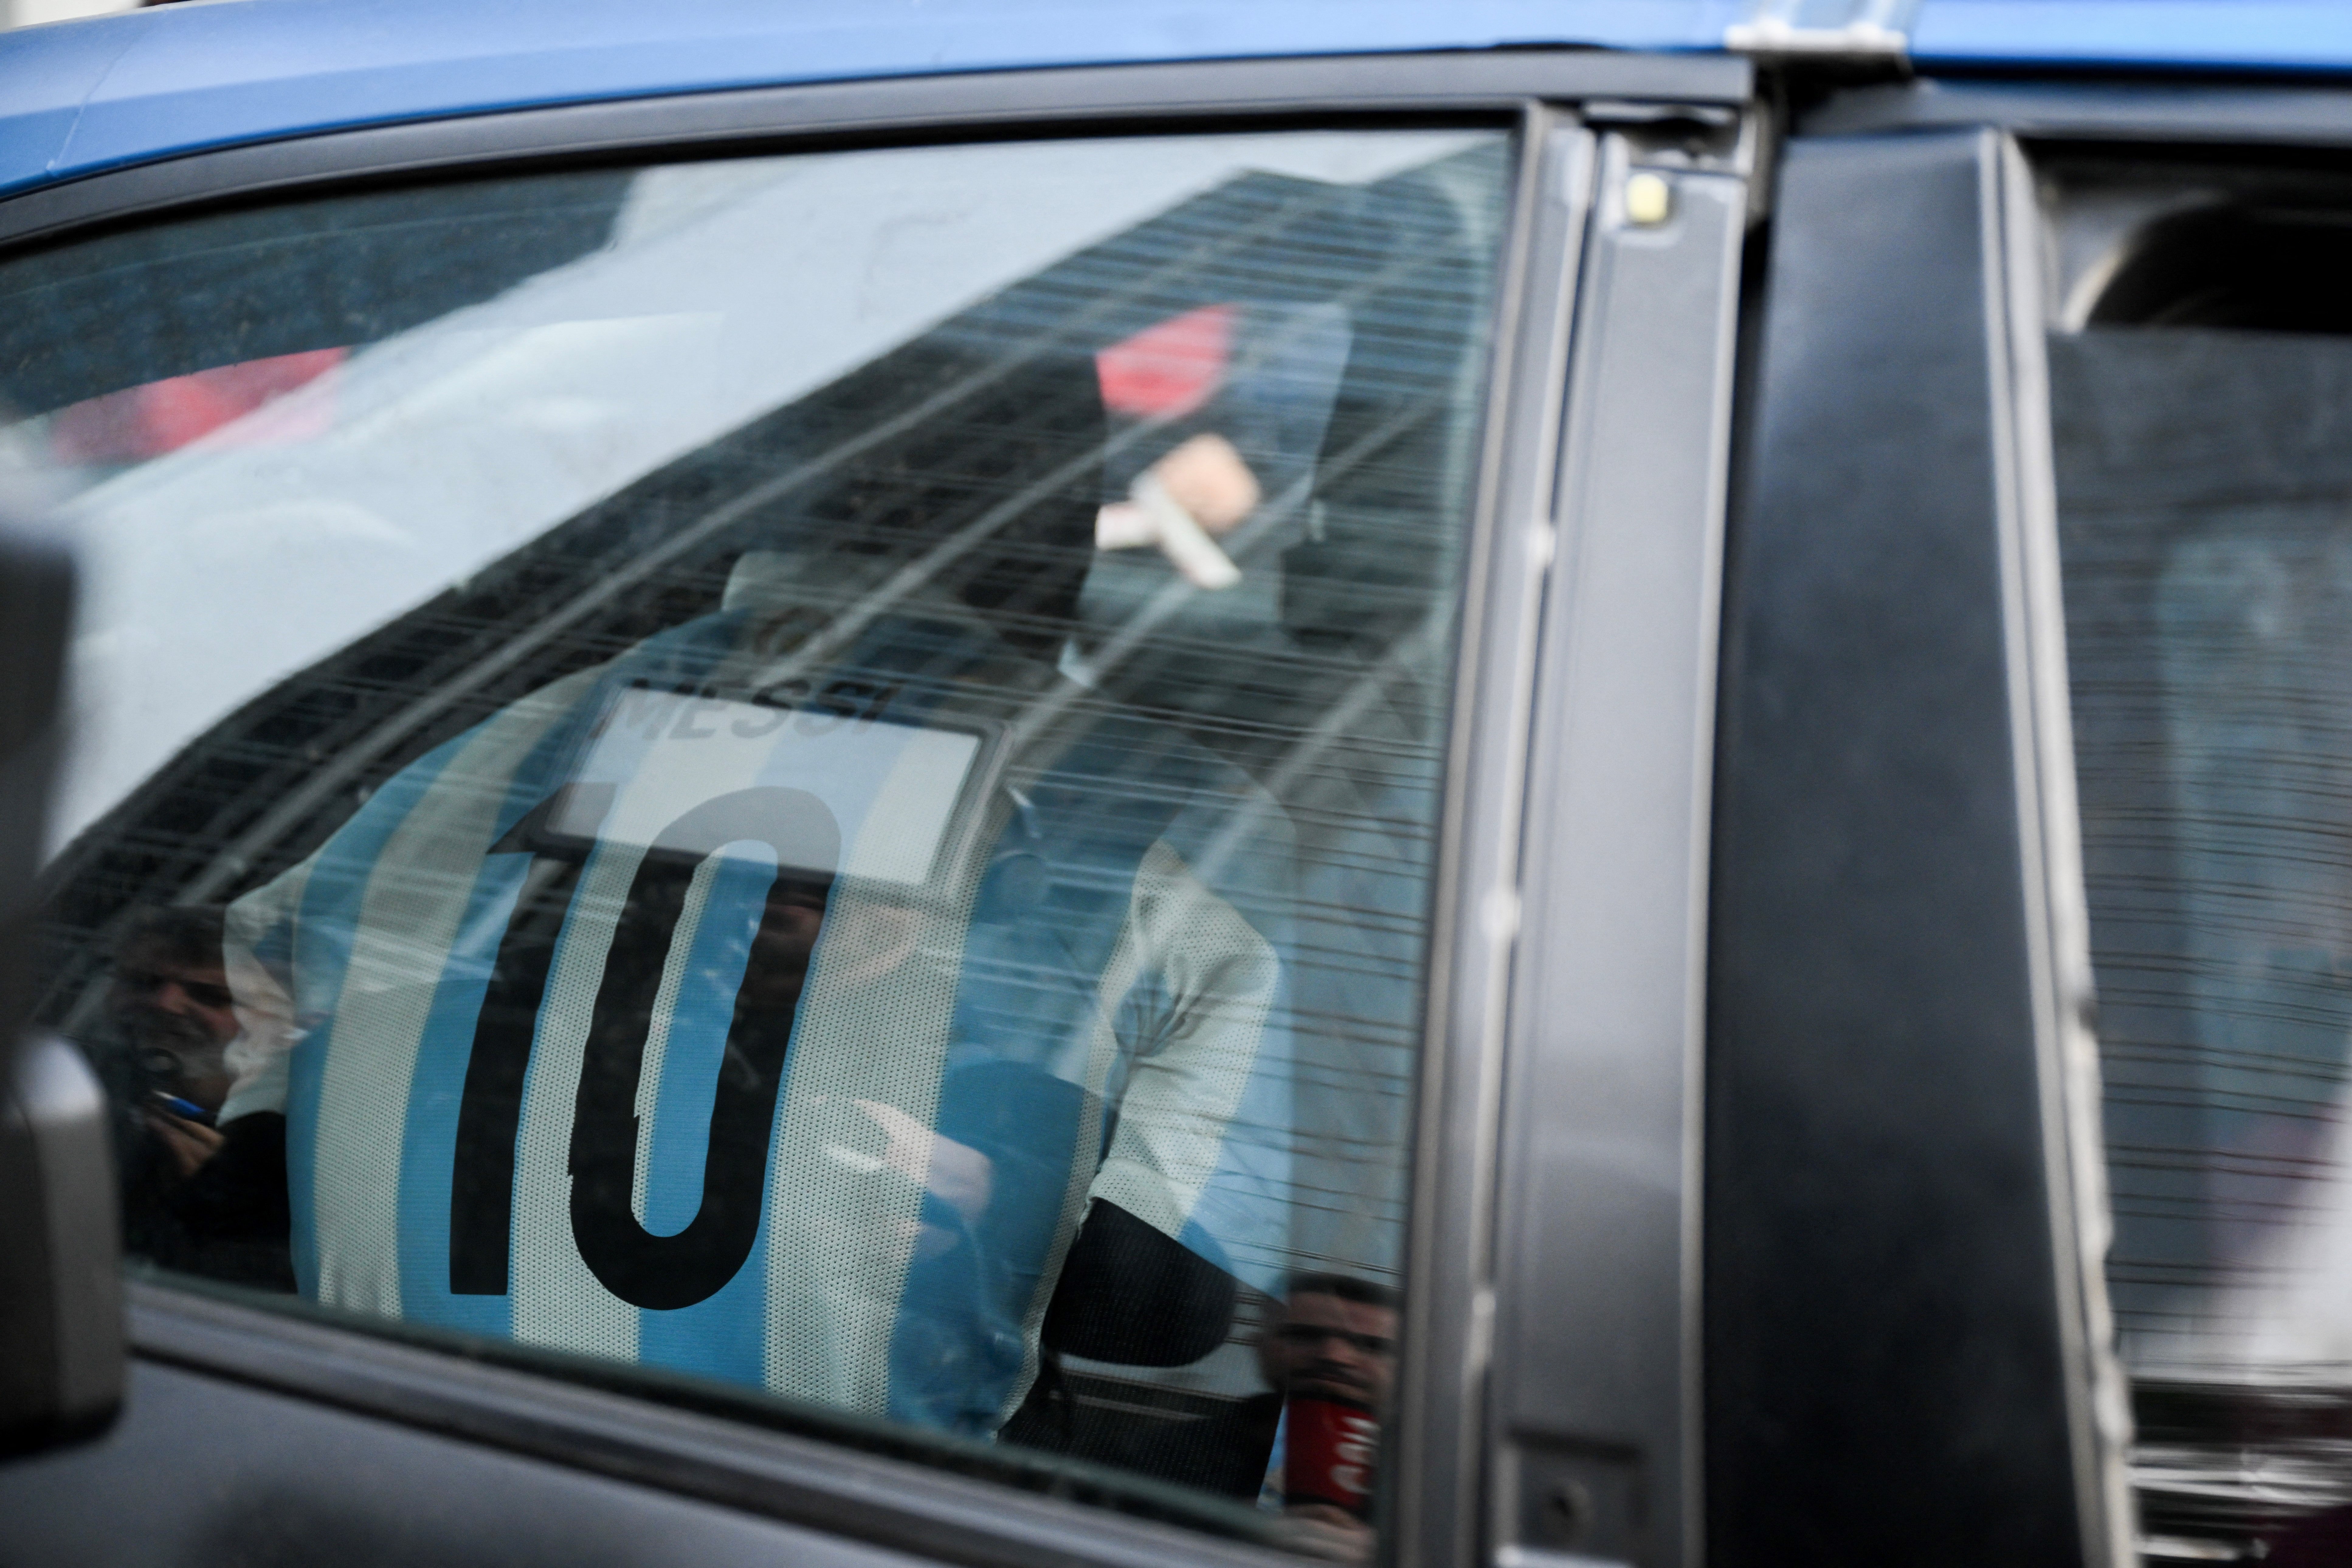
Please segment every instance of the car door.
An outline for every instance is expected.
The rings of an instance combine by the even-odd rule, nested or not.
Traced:
[[[10,1562],[604,1561],[803,1555],[992,1562],[1265,1561],[1267,1548],[1443,1563],[1503,1552],[1695,1562],[1698,1550],[1696,1119],[1718,571],[1739,276],[1760,135],[1743,61],[1538,53],[1034,73],[700,95],[319,135],[98,175],[0,205],[0,280],[27,327],[7,376],[13,451],[62,479],[85,554],[76,746],[60,798],[42,1016],[112,1079],[132,1266],[131,1395],[109,1436],[1,1470]]]

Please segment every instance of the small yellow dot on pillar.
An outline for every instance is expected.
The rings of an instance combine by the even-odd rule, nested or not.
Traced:
[[[1634,173],[1626,180],[1623,192],[1625,215],[1628,221],[1635,226],[1651,226],[1665,222],[1672,211],[1672,188],[1664,177],[1654,173]]]

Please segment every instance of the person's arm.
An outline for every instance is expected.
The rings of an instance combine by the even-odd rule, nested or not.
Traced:
[[[1134,881],[1118,964],[1129,964],[1132,975],[1155,977],[1166,998],[1158,1026],[1139,1048],[1118,1109],[1117,1131],[1089,1192],[1173,1237],[1182,1240],[1221,1173],[1230,1174],[1236,1162],[1235,1132],[1247,1101],[1282,1098],[1276,1081],[1286,1064],[1270,1059],[1282,981],[1282,963],[1274,943],[1196,876],[1192,867],[1163,841],[1146,853]],[[1265,1172],[1249,1184],[1263,1190]],[[1205,1225],[1213,1237],[1225,1226]]]

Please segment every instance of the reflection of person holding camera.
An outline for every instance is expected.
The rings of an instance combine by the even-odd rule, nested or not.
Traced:
[[[159,1264],[245,1282],[290,1289],[283,1115],[269,1111],[240,1115],[230,1099],[238,1067],[231,1058],[244,1032],[224,968],[224,911],[212,906],[152,910],[135,922],[120,945],[108,999],[108,1014],[127,1052],[134,1086],[130,1111],[142,1136],[125,1154],[126,1238],[132,1250]]]
[[[137,923],[121,949],[108,1001],[110,1016],[133,1058],[142,1094],[135,1110],[180,1179],[191,1177],[221,1149],[225,1137],[215,1124],[233,1079],[225,1054],[239,1031],[221,954],[221,918],[217,910],[173,909],[152,912]]]

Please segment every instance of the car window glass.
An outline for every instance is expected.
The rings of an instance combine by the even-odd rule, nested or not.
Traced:
[[[2070,675],[2115,1230],[2106,1274],[2122,1352],[2133,1378],[2137,1439],[2132,1461],[2148,1561],[2338,1562],[2352,1549],[2352,1124],[2346,1115],[2352,1072],[2352,339],[2341,281],[2352,251],[2339,192],[2218,171],[2175,178],[2091,170],[2064,189],[2078,220],[2061,230],[2067,316],[2049,341]]]
[[[5,458],[57,485],[89,564],[73,668],[78,729],[49,872],[47,1020],[89,1050],[116,1092],[129,1247],[143,1267],[382,1326],[628,1365],[751,1392],[828,1430],[1043,1486],[1076,1467],[1103,1497],[1313,1551],[1367,1552],[1397,1340],[1405,1169],[1451,658],[1508,152],[1497,132],[1391,131],[902,148],[509,177],[315,197],[110,233],[0,263]]]

